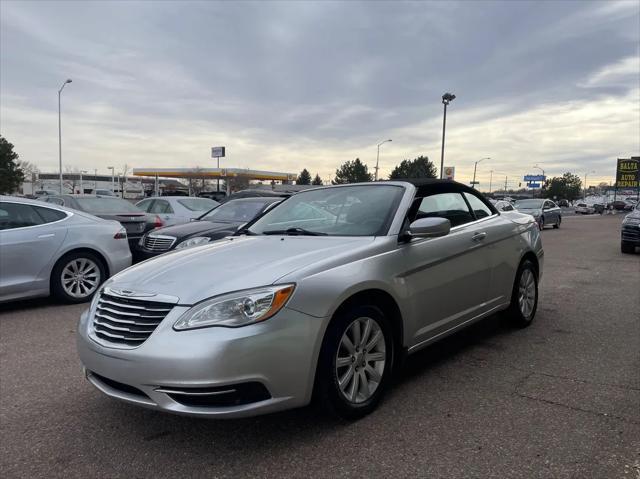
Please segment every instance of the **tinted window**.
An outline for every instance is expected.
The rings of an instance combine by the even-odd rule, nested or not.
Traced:
[[[474,213],[476,218],[479,219],[492,215],[493,213],[489,207],[482,201],[474,195],[466,192],[463,193],[469,203]]]
[[[506,202],[502,204],[501,210],[504,211],[512,211],[514,210],[513,206],[509,203]]]
[[[519,209],[538,209],[542,208],[543,202],[543,200],[535,199],[531,199],[527,200],[520,200],[516,202],[516,208]]]
[[[414,219],[430,217],[439,217],[449,219],[452,227],[458,226],[475,220],[469,210],[467,205],[460,193],[442,193],[425,197],[416,201],[420,201],[417,213]]]
[[[212,209],[220,204],[216,201],[204,198],[189,198],[185,199],[178,200],[178,204],[179,203],[186,208],[192,211],[207,211]]]
[[[116,198],[77,197],[76,201],[82,210],[91,213],[104,214],[137,213],[142,213],[142,211],[134,205],[125,200]]]
[[[64,201],[60,198],[54,197],[50,197],[45,200],[47,202],[61,206],[64,206]]]
[[[67,216],[64,212],[47,208],[34,206],[37,212],[46,224],[47,223],[58,221],[63,219]]]
[[[246,200],[240,201],[230,201],[221,205],[199,219],[213,222],[236,223],[243,223],[251,220],[261,212],[266,202],[259,200],[254,201]]]
[[[39,225],[44,223],[43,219],[39,216],[34,207],[30,205],[4,202],[0,202],[0,230],[12,229]]]
[[[174,212],[170,204],[165,200],[155,200],[152,207],[149,211],[150,213],[161,214],[169,214]]]

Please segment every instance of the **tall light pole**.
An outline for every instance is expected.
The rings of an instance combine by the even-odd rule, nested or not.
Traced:
[[[453,101],[456,97],[455,95],[447,92],[442,97],[442,102],[444,106],[443,122],[442,135],[441,158],[440,171],[440,179],[444,178],[443,177],[444,161],[445,136],[446,124],[446,119],[447,107],[451,101]]]
[[[583,200],[586,201],[587,189],[587,178],[588,174],[593,174],[596,172],[593,170],[589,172],[585,172],[584,177],[585,178],[584,193]]]
[[[493,170],[490,170],[490,179],[489,190],[489,194],[491,194],[492,190],[492,182]]]
[[[94,168],[94,193],[95,195],[95,190],[97,190],[97,168]]]
[[[72,79],[67,79],[62,85],[58,91],[58,110],[59,116],[58,114],[59,140],[59,168],[60,190],[60,194],[63,195],[63,179],[62,164],[61,141],[61,93],[64,88],[67,84],[72,82]]]
[[[377,156],[375,170],[375,181],[379,180],[378,179],[379,160],[380,148],[381,145],[387,142],[391,142],[392,140],[390,139],[388,139],[381,142],[377,145]]]
[[[107,169],[110,169],[112,174],[112,193],[115,193],[115,180],[114,167],[112,166],[108,166]]]
[[[473,188],[475,189],[476,181],[476,176],[477,164],[487,159],[492,159],[489,157],[485,157],[487,158],[483,158],[475,162],[474,167],[474,171],[473,180],[471,183]]]

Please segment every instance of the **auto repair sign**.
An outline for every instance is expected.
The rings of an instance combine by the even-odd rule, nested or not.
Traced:
[[[616,174],[616,187],[621,188],[638,189],[640,184],[640,157],[633,157],[629,159],[618,159]]]

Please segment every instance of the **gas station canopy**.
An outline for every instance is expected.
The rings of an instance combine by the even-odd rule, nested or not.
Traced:
[[[292,181],[296,179],[297,175],[293,173],[276,172],[235,168],[133,168],[133,175],[138,176],[176,178],[218,178],[222,179],[239,178],[246,178],[250,180],[264,180],[287,181]]]

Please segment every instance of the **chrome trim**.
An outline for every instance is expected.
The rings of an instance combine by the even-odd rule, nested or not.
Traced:
[[[121,289],[114,288],[110,287],[105,287],[102,293],[126,299],[133,299],[144,298],[141,300],[148,300],[146,301],[168,303],[174,305],[179,302],[179,297],[169,295],[150,292],[136,291],[132,291],[133,294],[120,294]]]
[[[201,396],[213,396],[218,395],[235,393],[237,389],[231,389],[219,391],[203,392],[188,392],[184,390],[175,390],[167,388],[162,387],[154,389],[153,391],[168,394],[182,395]]]

